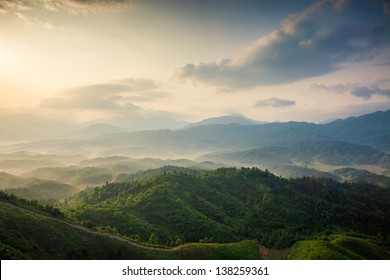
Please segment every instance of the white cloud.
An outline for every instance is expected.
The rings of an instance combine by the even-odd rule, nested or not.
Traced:
[[[130,108],[134,108],[136,107],[126,104],[125,105],[119,104],[123,97],[119,94],[126,92],[130,89],[128,86],[115,84],[98,84],[96,85],[91,85],[73,89],[64,92],[58,95],[58,97],[45,99],[42,101],[40,106],[44,107],[55,108],[67,108],[90,109],[116,109],[124,107]]]

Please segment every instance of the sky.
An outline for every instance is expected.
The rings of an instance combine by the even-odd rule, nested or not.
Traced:
[[[320,123],[329,120],[390,109],[390,0],[274,0],[197,0],[29,0],[0,0],[0,116],[23,113],[86,123],[105,122],[123,126],[138,122],[148,124],[150,128],[176,127],[183,122],[192,122],[212,117],[230,114],[241,114],[260,121],[304,121]]]

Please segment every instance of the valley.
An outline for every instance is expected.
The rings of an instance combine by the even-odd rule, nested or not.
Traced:
[[[127,132],[117,127],[98,125],[68,136],[0,145],[0,188],[2,192],[0,235],[2,258],[85,259],[249,259],[271,258],[292,259],[387,259],[390,239],[390,145],[390,110],[321,124],[300,122],[272,123],[256,122],[242,116],[214,118],[174,130],[156,130]],[[34,232],[45,237],[42,242]],[[95,248],[97,243],[102,244],[100,249]]]

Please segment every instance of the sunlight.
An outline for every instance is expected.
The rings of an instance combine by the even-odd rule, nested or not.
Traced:
[[[0,50],[0,65],[1,65],[5,64],[5,57],[4,53]]]
[[[7,60],[7,53],[1,45],[0,47],[0,67],[6,66]]]

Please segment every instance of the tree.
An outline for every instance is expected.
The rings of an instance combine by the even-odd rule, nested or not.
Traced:
[[[149,238],[149,243],[152,244],[157,244],[157,240],[158,240],[156,236],[152,233]]]

